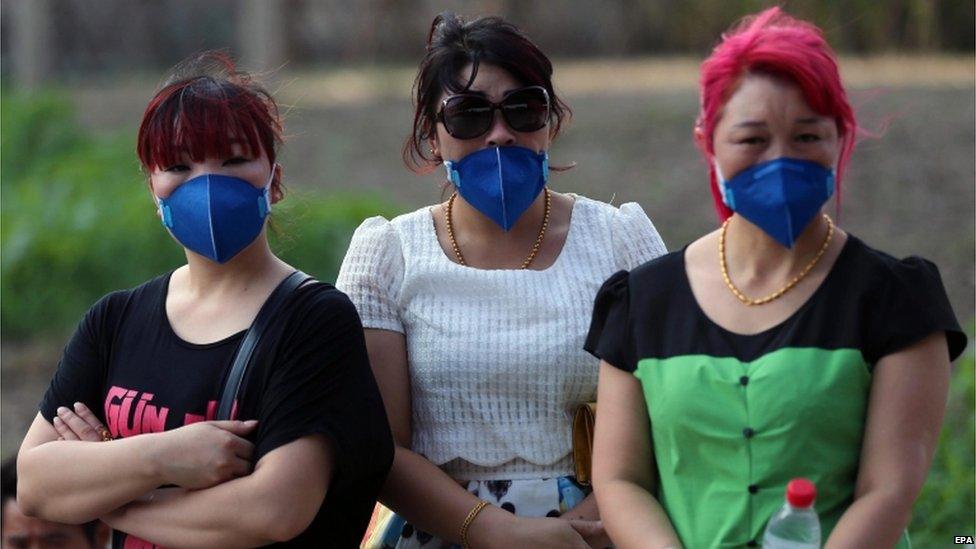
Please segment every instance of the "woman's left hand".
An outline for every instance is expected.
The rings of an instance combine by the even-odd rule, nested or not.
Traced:
[[[82,403],[78,402],[74,404],[74,411],[66,407],[61,407],[57,410],[58,415],[53,419],[53,425],[62,440],[75,440],[95,442],[109,441],[113,439],[112,435],[104,425],[98,420],[90,409]]]
[[[602,521],[594,520],[568,519],[573,528],[579,533],[590,547],[594,549],[606,549],[613,545],[603,526]]]
[[[591,492],[578,504],[561,515],[560,519],[569,520],[577,531],[592,548],[601,549],[612,546],[612,542],[606,532],[600,519],[595,497]]]

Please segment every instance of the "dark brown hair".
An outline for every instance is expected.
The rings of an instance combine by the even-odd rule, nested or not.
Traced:
[[[421,173],[429,171],[441,159],[424,149],[425,142],[435,134],[437,109],[442,92],[460,93],[466,91],[474,82],[481,62],[493,65],[505,70],[523,85],[539,85],[545,88],[550,98],[550,135],[553,139],[558,135],[563,122],[571,117],[571,110],[555,93],[552,82],[552,64],[546,55],[516,26],[498,17],[483,17],[468,21],[451,12],[444,12],[434,18],[427,39],[426,53],[420,65],[413,89],[414,107],[413,130],[403,148],[403,160],[410,170]],[[472,66],[470,77],[466,83],[460,82],[459,74],[468,65]]]

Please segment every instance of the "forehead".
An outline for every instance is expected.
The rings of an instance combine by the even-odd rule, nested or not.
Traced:
[[[174,164],[190,161],[201,162],[209,158],[227,158],[238,155],[261,157],[267,154],[262,145],[260,136],[254,124],[246,125],[247,121],[239,121],[238,125],[229,127],[222,125],[214,127],[179,119],[172,125],[173,131],[157,131],[149,135],[152,145],[147,164],[151,169],[163,169]]]
[[[500,100],[506,92],[522,87],[521,83],[508,71],[493,64],[481,63],[469,91],[483,93],[493,100]],[[458,74],[458,81],[462,86],[469,81],[473,65],[468,63]]]
[[[205,156],[224,156],[242,154],[252,154],[252,146],[246,136],[239,136],[235,131],[230,131],[219,139],[215,134],[211,140],[215,146],[208,149],[199,143],[199,138],[195,139],[184,138],[173,144],[174,152],[179,154],[199,160],[201,154]],[[260,141],[256,139],[253,154],[260,155],[263,151]]]
[[[253,94],[230,87],[230,96],[194,91],[186,87],[163,90],[150,104],[140,128],[138,151],[143,165],[150,170],[166,167],[182,161],[188,156],[197,162],[209,157],[218,158],[240,154],[241,147],[234,147],[233,142],[240,141],[245,145],[243,149],[253,155],[263,154],[274,155],[273,146],[279,139],[280,128],[269,105]]]
[[[762,74],[751,74],[744,77],[737,89],[730,97],[723,109],[723,121],[735,123],[747,120],[771,123],[775,121],[815,118],[829,120],[813,110],[806,101],[800,88],[794,83],[784,79]]]

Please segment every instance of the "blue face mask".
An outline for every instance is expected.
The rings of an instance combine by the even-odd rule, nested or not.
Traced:
[[[508,231],[541,193],[548,179],[548,152],[536,153],[530,149],[516,146],[501,147],[491,147],[474,152],[455,162],[449,161],[444,162],[448,177],[464,200],[504,229]]]
[[[726,182],[716,164],[716,171],[723,200],[728,207],[753,223],[785,247],[791,248],[798,237],[834,193],[835,185],[834,171],[812,161],[782,157],[755,165],[739,173]]]
[[[157,198],[158,207],[163,224],[177,241],[190,250],[222,265],[254,241],[260,233],[270,209],[269,191],[271,178],[265,188],[256,188],[245,180],[235,177],[212,174],[205,174],[191,179],[181,184],[167,199]]]

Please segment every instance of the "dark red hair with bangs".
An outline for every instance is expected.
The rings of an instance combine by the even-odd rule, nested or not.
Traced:
[[[248,74],[238,71],[229,55],[220,51],[208,51],[182,62],[153,97],[146,108],[139,130],[137,141],[137,153],[146,172],[180,163],[184,153],[197,163],[207,157],[231,157],[233,144],[240,143],[250,154],[257,155],[262,149],[273,167],[276,159],[277,148],[282,142],[282,126],[277,106],[270,94],[252,80]]]
[[[701,66],[700,93],[700,112],[695,126],[700,132],[696,141],[708,160],[710,184],[714,203],[720,220],[724,221],[733,213],[723,202],[718,187],[714,164],[714,132],[725,104],[737,88],[744,75],[751,73],[766,74],[787,79],[798,86],[809,106],[821,115],[833,117],[836,121],[841,148],[836,177],[836,194],[839,205],[840,199],[840,184],[854,148],[858,126],[840,77],[835,54],[825,40],[822,31],[814,25],[794,18],[773,7],[755,15],[745,17],[728,31]]]

